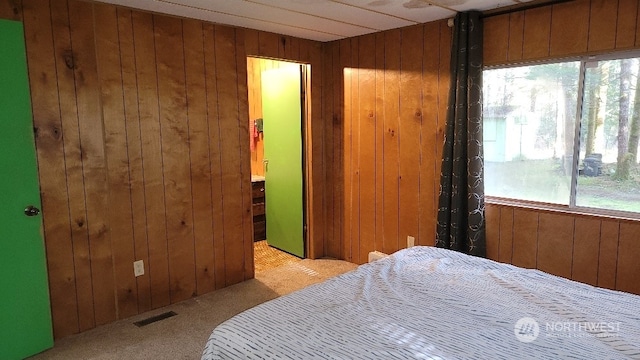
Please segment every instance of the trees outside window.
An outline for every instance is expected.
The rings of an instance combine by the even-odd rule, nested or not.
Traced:
[[[640,135],[640,57],[615,58],[590,59],[484,70],[484,105],[485,191],[488,196],[548,203],[574,207],[602,209],[640,213],[640,169],[638,163],[638,146]]]

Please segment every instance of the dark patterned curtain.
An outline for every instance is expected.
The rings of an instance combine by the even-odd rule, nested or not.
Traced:
[[[482,134],[482,53],[483,32],[480,12],[458,13],[456,17],[451,55],[451,86],[449,98],[441,174],[437,227],[436,246],[450,249],[486,258],[485,222],[484,217],[484,188]]]

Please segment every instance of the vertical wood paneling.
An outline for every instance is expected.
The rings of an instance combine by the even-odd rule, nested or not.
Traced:
[[[508,49],[507,58],[509,61],[513,61],[522,59],[523,54],[524,28],[524,14],[521,12],[516,12],[509,15],[508,44]]]
[[[419,233],[418,215],[420,210],[419,203],[420,183],[419,185],[420,171],[419,165],[420,161],[420,130],[422,126],[422,84],[423,26],[415,26],[402,29],[401,34],[400,102],[399,147],[399,248],[407,247],[407,236],[418,237]]]
[[[215,26],[215,48],[217,81],[219,85],[217,89],[220,123],[220,133],[225,135],[220,137],[221,159],[221,166],[225,170],[222,176],[223,224],[225,234],[224,255],[226,278],[225,276],[226,285],[230,285],[244,280],[243,225],[243,202],[241,164],[239,156],[240,144],[240,125],[232,119],[239,119],[238,108],[238,78],[236,66],[236,50],[235,46],[236,34],[234,29],[222,26]],[[246,77],[242,80],[246,81]]]
[[[588,47],[588,51],[596,51],[615,48],[616,34],[617,16],[618,4],[618,0],[591,0],[590,24]]]
[[[322,109],[322,48],[319,43],[288,37],[260,32],[222,27],[105,5],[63,0],[30,1],[11,0],[0,5],[0,17],[22,19],[22,13],[13,11],[24,7],[24,19],[42,195],[45,234],[55,336],[59,338],[150,309],[156,308],[253,277],[249,171],[246,40],[250,51],[302,59],[316,65],[311,105]],[[315,153],[309,159],[316,168],[324,166],[322,112],[311,112],[310,126],[322,129],[312,140]],[[322,228],[313,230],[314,237],[324,232],[323,213],[314,210],[308,212]],[[135,259],[145,261],[145,275],[134,278],[132,264]],[[322,206],[324,184],[313,187],[313,196]],[[315,256],[325,256],[322,235]],[[313,185],[320,182],[314,169]]]
[[[616,289],[619,290],[637,294],[640,294],[640,261],[638,261],[638,254],[640,254],[640,224],[623,221],[621,221],[619,231],[619,241],[617,265],[616,284]]]
[[[501,209],[499,206],[491,205],[487,205],[485,208],[486,233],[487,251],[487,258],[497,261],[499,261],[500,237],[500,213]]]
[[[603,220],[601,224],[600,239],[600,250],[598,264],[598,273],[597,286],[613,289],[617,288],[616,287],[617,267],[619,238],[619,221],[611,220]]]
[[[567,276],[566,262],[571,261],[571,277],[576,280],[608,288],[623,288],[629,291],[637,292],[637,266],[629,260],[640,251],[633,246],[638,241],[624,237],[634,232],[623,228],[623,223],[634,229],[636,223],[596,216],[564,215],[558,219],[543,210],[525,210],[503,205],[500,214],[500,261],[522,265],[527,263],[532,266],[535,252],[531,245],[535,242],[538,252],[536,258],[538,267]],[[634,0],[579,0],[572,2],[498,16],[501,20],[490,18],[492,23],[510,21],[509,34],[510,44],[520,31],[514,23],[514,17],[522,17],[524,25],[523,61],[553,59],[568,55],[586,55],[620,49],[631,49],[640,45],[640,22],[638,2]],[[504,38],[505,34],[500,32],[499,27],[490,25],[485,27],[484,64],[497,65],[520,59],[512,58],[502,61],[502,51],[491,41]],[[520,216],[524,211],[534,218],[540,216],[539,232],[534,231],[531,220],[526,221]],[[569,236],[567,218],[574,218],[574,234]],[[565,234],[557,237],[558,242],[548,240],[564,229]],[[571,258],[567,254],[569,243],[574,243]],[[505,239],[513,240],[513,258],[505,255],[511,252],[511,242]],[[551,20],[551,33],[547,34],[549,16]],[[522,246],[528,244],[530,249],[525,251]]]
[[[596,219],[580,217],[576,217],[575,222],[575,229],[573,243],[573,252],[572,279],[578,281],[593,285],[597,285],[598,269],[598,259],[600,239],[600,230],[601,222]]]
[[[375,161],[374,165],[375,179],[374,199],[375,209],[375,216],[374,225],[375,229],[374,240],[374,249],[380,251],[379,249],[383,249],[384,229],[384,186],[384,174],[382,170],[384,165],[384,149],[383,145],[385,133],[384,122],[385,96],[384,97],[385,83],[385,46],[384,33],[377,33],[375,36],[375,98],[375,150]]]
[[[551,23],[551,13],[552,7],[541,7],[525,11],[523,46],[523,57],[527,59],[534,59],[543,58],[549,56],[549,50]]]
[[[191,179],[193,202],[193,225],[195,260],[196,289],[199,294],[206,293],[215,289],[215,276],[213,228],[213,214],[211,196],[211,170],[209,127],[207,116],[207,94],[205,72],[204,36],[202,23],[198,21],[183,20],[183,29],[185,64],[188,128]]]
[[[449,100],[449,94],[452,80],[450,73],[451,52],[452,40],[452,29],[449,28],[446,21],[439,22],[440,32],[440,60],[438,84],[438,114],[436,128],[436,166],[434,184],[435,188],[439,191],[442,160],[442,153],[444,145],[444,134],[447,118],[447,111]],[[436,207],[438,200],[436,197]]]
[[[78,297],[74,296],[78,290],[74,265],[74,257],[69,209],[69,204],[62,127],[58,94],[55,53],[49,2],[27,0],[23,2],[26,48],[28,63],[36,146],[39,168],[43,220],[54,333],[56,337],[66,336],[79,331]]]
[[[67,2],[60,1],[51,3],[51,18],[53,33],[54,50],[59,60],[55,62],[56,66],[59,98],[59,115],[61,120],[64,145],[65,169],[67,180],[67,186],[69,211],[76,283],[77,287],[79,331],[95,327],[94,295],[92,283],[89,235],[85,191],[85,180],[83,174],[82,140],[80,136],[75,84],[75,61],[70,34],[70,26]]]
[[[259,53],[255,55],[273,58],[279,58],[279,41],[279,37],[277,34],[262,32],[260,32],[258,38],[258,45]]]
[[[158,100],[159,106],[163,172],[164,176],[165,208],[167,216],[167,248],[169,256],[169,271],[171,302],[181,301],[189,298],[195,294],[195,279],[193,224],[191,182],[182,180],[191,178],[190,166],[188,114],[185,110],[187,105],[182,20],[154,15],[158,86]]]
[[[323,157],[325,164],[323,171],[323,182],[328,187],[324,199],[324,204],[323,213],[325,221],[324,232],[325,230],[324,252],[326,256],[332,256],[337,257],[338,251],[335,252],[331,250],[331,245],[338,247],[339,239],[334,239],[334,223],[337,217],[334,213],[334,198],[335,190],[329,184],[334,183],[334,148],[335,150],[333,131],[337,116],[334,107],[334,87],[336,86],[334,76],[334,63],[336,50],[339,50],[335,42],[331,44],[324,44],[322,48],[323,54],[322,81],[323,86],[322,91],[323,121],[325,124],[323,138]],[[318,70],[312,69],[312,72]]]
[[[422,66],[422,125],[420,131],[420,183],[419,194],[420,200],[419,233],[417,241],[421,245],[427,245],[431,246],[435,244],[437,189],[438,179],[436,175],[437,151],[438,144],[435,130],[438,124],[438,101],[440,54],[440,24],[436,22],[425,24],[423,31],[424,38],[423,43]]]
[[[240,172],[241,210],[243,245],[240,254],[244,268],[243,280],[253,278],[254,274],[253,238],[252,207],[252,195],[251,174],[249,158],[249,144],[247,140],[249,133],[248,125],[247,80],[246,54],[244,46],[244,29],[235,29],[236,40],[235,43],[235,53],[237,80],[237,115],[236,119],[245,119],[237,123],[238,129],[238,138],[240,153],[239,157],[240,167]]]
[[[111,242],[114,250],[113,254],[117,295],[118,315],[124,317],[131,316],[138,313],[136,280],[131,270],[135,255],[135,242],[131,241],[133,233],[129,168],[129,164],[124,106],[123,82],[121,69],[118,33],[118,20],[115,8],[110,6],[96,5],[95,20],[97,25],[96,36],[97,57],[100,61],[99,66],[99,73],[101,81],[102,101],[102,110],[105,135],[105,149],[107,161],[109,187],[109,222],[111,226]]]
[[[149,253],[146,209],[145,204],[146,200],[144,190],[145,183],[142,150],[142,138],[139,111],[139,104],[137,96],[137,83],[132,11],[119,8],[117,12],[118,16],[118,26],[123,94],[126,128],[126,143],[128,156],[131,199],[131,207],[133,226],[133,235],[135,259],[144,261],[147,275],[136,278],[138,312],[143,312],[151,309],[151,286],[149,270]]]
[[[577,0],[566,3],[558,4],[486,18],[484,30],[484,65],[498,65],[521,60],[539,60],[559,58],[565,56],[598,53],[619,49],[632,49],[640,46],[640,8],[636,0]],[[505,50],[505,42],[508,42],[506,59],[504,55]]]
[[[360,105],[360,74],[361,70],[359,66],[359,42],[360,38],[353,38],[349,40],[351,52],[350,73],[350,128],[349,141],[344,144],[349,144],[350,152],[350,173],[345,172],[345,176],[349,176],[350,188],[350,196],[351,212],[350,217],[352,221],[350,229],[352,239],[349,248],[345,249],[348,259],[356,263],[360,261],[360,199],[361,195],[360,190],[360,173],[359,175],[360,157],[359,149],[360,143],[360,129],[359,125]]]
[[[146,220],[148,240],[148,268],[150,281],[151,303],[152,309],[170,304],[169,275],[169,256],[167,250],[167,233],[163,168],[158,97],[158,84],[154,34],[154,21],[152,15],[139,12],[132,12],[133,26],[133,38],[135,50],[135,62],[137,85],[136,89],[138,100],[138,111],[140,119],[141,151],[143,162],[144,192]]]
[[[321,121],[321,145],[314,136],[312,162],[322,153],[322,196],[314,179],[313,198],[322,198],[322,251],[327,255],[362,262],[370,247],[390,253],[404,247],[406,234],[416,232],[420,244],[432,243],[441,152],[448,92],[451,31],[444,21],[415,27],[420,46],[410,46],[405,42],[412,29],[395,30],[323,45],[314,53],[305,40],[251,30],[239,30],[182,20],[121,9],[114,11],[111,6],[72,1],[23,1],[24,16],[17,0],[9,0],[0,5],[0,18],[24,19],[42,195],[45,234],[55,335],[62,337],[129,314],[154,308],[251,277],[249,230],[247,193],[249,153],[245,138],[247,131],[245,55],[296,58],[312,63],[313,106],[322,101],[322,114],[312,111],[312,123]],[[574,14],[584,11],[586,0],[486,19],[485,64],[536,59],[583,49],[583,22],[570,31],[558,31],[557,10],[565,6]],[[549,260],[543,231],[556,221],[535,211],[499,206],[498,257],[501,261],[544,267]],[[610,16],[600,34],[598,18],[588,24],[590,52],[638,46],[638,5],[630,0],[617,0],[617,6],[594,0],[588,14],[597,12],[601,4]],[[635,290],[634,266],[628,258],[618,257],[618,231],[622,250],[634,254],[631,231],[613,220],[604,220],[598,251],[597,284]],[[573,277],[593,281],[593,248],[586,246],[581,234],[601,220],[576,220],[572,266]],[[421,116],[416,135],[405,142],[406,127],[417,114],[404,105],[415,100]],[[414,60],[421,68],[423,80],[415,87],[405,71]],[[144,259],[147,274],[132,281],[131,259]],[[405,154],[418,142],[416,169],[407,168]],[[418,197],[417,213],[401,207],[401,199]],[[362,224],[372,217],[368,198],[372,198],[375,228],[369,234]],[[375,68],[372,96],[369,87],[369,67]],[[367,122],[367,108],[374,109],[373,129]],[[351,67],[358,77],[345,76],[345,67]],[[357,214],[358,226],[353,229],[351,215]],[[107,48],[116,52],[95,58]],[[207,204],[213,220],[206,221]],[[106,28],[101,19],[109,14]],[[374,239],[362,239],[363,231]],[[321,85],[322,97],[314,94]],[[351,207],[355,198],[360,209]],[[363,177],[372,173],[375,181]]]
[[[343,104],[342,111],[344,120],[343,131],[342,151],[343,161],[342,173],[343,193],[343,202],[342,235],[345,241],[341,250],[345,260],[352,261],[351,244],[353,240],[352,233],[352,226],[354,222],[352,209],[353,205],[352,190],[352,163],[353,159],[352,152],[352,95],[352,73],[351,40],[340,40],[340,64],[339,69],[344,72],[340,77],[343,81],[343,92],[338,95],[342,97]]]
[[[411,180],[419,179],[418,244],[430,244],[423,237],[432,239],[435,228],[436,200],[435,193],[439,185],[439,171],[448,96],[451,31],[443,21],[422,25],[423,49],[421,56],[419,46],[407,46],[405,34],[412,28],[393,30],[360,37],[357,50],[346,40],[326,45],[325,59],[332,62],[334,58],[352,59],[352,51],[359,51],[359,69],[345,76],[342,72],[348,61],[332,67],[331,76],[325,74],[325,93],[332,92],[336,102],[345,101],[348,107],[330,106],[333,111],[330,119],[325,114],[325,121],[333,121],[344,115],[344,134],[332,141],[352,141],[351,135],[359,135],[357,146],[332,145],[345,153],[331,152],[333,161],[339,159],[358,168],[345,170],[359,175],[358,188],[350,184],[351,178],[336,176],[327,171],[325,176],[336,186],[344,186],[346,199],[360,199],[358,214],[363,215],[363,196],[370,195],[363,187],[363,161],[370,160],[364,149],[362,122],[366,113],[362,108],[370,96],[362,87],[368,65],[363,63],[362,51],[376,54],[376,114],[383,122],[375,137],[375,173],[381,183],[375,185],[375,249],[389,253],[404,247],[406,235],[403,223],[406,215],[401,187],[406,178],[405,174],[403,129],[410,114],[404,106],[406,99],[416,97],[421,103],[419,174],[408,175]],[[487,210],[489,244],[488,251],[490,257],[521,266],[542,269],[563,276],[593,283],[613,275],[615,285],[617,253],[612,252],[612,241],[617,245],[617,233],[608,244],[600,245],[600,222],[604,218],[596,216],[586,217],[550,211],[489,204]],[[550,57],[551,45],[555,56],[583,53],[587,51],[587,31],[591,30],[588,20],[591,12],[588,1],[577,2],[551,6],[499,16],[487,18],[485,23],[485,64],[546,59]],[[350,222],[354,210],[350,203],[342,203],[347,214],[334,216],[332,222],[344,229],[344,249],[352,250],[355,243],[361,252],[370,250],[362,236],[368,230],[355,231]],[[405,65],[414,55],[421,58],[422,81],[418,87],[408,85],[405,78]],[[562,22],[565,13],[583,15]],[[352,88],[356,83],[361,93],[356,99]],[[486,51],[498,46],[500,55]],[[340,243],[329,239],[328,248]],[[508,46],[497,44],[503,37]],[[603,265],[604,258],[615,263]],[[507,34],[496,32],[506,28]],[[354,125],[359,131],[352,132]]]
[[[251,56],[252,55],[259,55],[260,53],[259,36],[260,32],[256,30],[249,29],[245,29],[245,48],[247,55]]]
[[[317,43],[302,39],[297,39],[294,41],[298,42],[298,53],[296,57],[294,52],[291,57],[286,57],[286,59],[294,60],[295,59],[303,63],[308,63],[317,62],[316,66],[317,65],[321,65],[321,60],[318,62],[317,60],[321,59],[322,49],[321,43]],[[321,57],[318,58],[311,54],[314,52]],[[321,111],[319,115],[322,115]]]
[[[311,114],[310,119],[311,125],[306,128],[311,129],[311,134],[307,133],[311,138],[311,143],[306,145],[306,149],[312,148],[311,161],[311,175],[308,184],[310,188],[313,207],[310,216],[310,231],[307,244],[311,250],[308,256],[314,259],[325,256],[325,244],[329,235],[326,231],[326,217],[324,213],[325,206],[324,199],[329,193],[332,188],[324,181],[323,172],[327,166],[333,166],[333,164],[325,162],[323,155],[326,153],[324,141],[325,129],[331,126],[324,121],[322,104],[323,98],[322,92],[324,87],[322,74],[323,66],[323,49],[320,44],[305,41],[301,48],[300,61],[308,61],[310,65],[311,97],[307,96],[307,100]],[[305,46],[309,51],[304,51]]]
[[[507,60],[507,54],[509,51],[509,37],[510,33],[509,28],[510,27],[509,16],[496,16],[486,18],[483,23],[484,38],[491,38],[491,41],[485,41],[483,46],[484,54],[483,60],[485,64],[501,63]]]
[[[278,49],[277,56],[278,58],[282,58],[286,57],[287,40],[287,36],[278,34],[277,37],[278,41],[277,42]]]
[[[573,248],[574,236],[574,220],[573,216],[550,213],[541,213],[539,216],[537,250],[537,268],[543,271],[559,276],[567,278],[571,278]]]
[[[23,21],[22,10],[22,4],[20,0],[6,0],[1,2],[0,3],[0,19],[4,19],[18,21]]]
[[[589,19],[590,1],[581,0],[574,2],[554,5],[553,9],[551,29],[550,56],[558,56],[581,53],[587,51],[587,44],[590,39],[589,32],[589,22],[584,19]]]
[[[638,47],[640,46],[640,6],[638,6],[638,12],[636,17],[636,21],[635,40],[635,46]]]
[[[513,228],[518,230],[514,231],[512,264],[520,267],[529,268],[536,268],[537,260],[538,222],[538,213],[533,211],[521,209],[514,209],[513,214]]]
[[[376,109],[376,40],[375,36],[367,36],[359,38],[359,78],[358,85],[360,90],[358,118],[359,136],[358,147],[359,167],[358,173],[359,185],[359,210],[360,238],[358,263],[364,263],[368,261],[368,253],[375,250],[375,213],[376,209],[375,198],[375,183],[376,179],[375,168],[375,144],[376,136],[375,127],[377,114]]]
[[[211,175],[211,198],[213,229],[213,245],[215,289],[225,287],[226,272],[225,265],[225,237],[223,204],[222,187],[222,177],[223,171],[221,153],[221,144],[220,121],[218,109],[218,85],[216,64],[215,41],[215,26],[208,24],[203,24],[203,31],[205,70],[205,80],[207,99],[207,115],[210,161]]]
[[[556,275],[596,286],[639,294],[640,290],[638,276],[640,266],[636,259],[640,249],[640,226],[636,221],[609,219],[597,216],[589,216],[543,210],[526,209],[504,205],[487,204],[487,233],[489,258],[493,258],[491,249],[499,236],[499,261],[513,264],[520,267],[535,268]],[[511,252],[513,246],[513,258],[509,257]]]
[[[301,48],[300,39],[295,38],[288,35],[287,39],[284,58],[287,59],[298,59],[300,58],[300,54]]]
[[[344,243],[346,242],[344,230],[342,222],[344,218],[346,201],[345,193],[344,170],[344,163],[347,161],[344,155],[344,137],[346,123],[344,110],[345,98],[345,94],[343,77],[345,68],[342,65],[342,48],[341,43],[337,42],[334,48],[332,56],[333,66],[333,79],[335,90],[333,96],[333,112],[331,120],[333,131],[333,167],[334,175],[333,179],[338,179],[334,181],[333,204],[333,209],[329,209],[334,216],[332,244],[328,247],[329,251],[328,256],[333,256],[339,258],[345,258],[344,249]]]
[[[399,196],[398,192],[399,180],[399,142],[398,138],[399,128],[399,114],[400,78],[399,73],[401,62],[401,34],[399,30],[392,30],[385,33],[385,59],[384,92],[385,101],[384,106],[384,125],[385,133],[383,141],[383,187],[384,191],[383,204],[384,233],[382,251],[388,254],[395,252],[399,247]]]
[[[79,126],[81,142],[82,165],[85,188],[87,220],[91,258],[91,274],[93,284],[101,284],[93,287],[93,297],[96,325],[105,324],[116,319],[117,311],[113,296],[115,291],[114,276],[114,268],[107,210],[108,202],[107,174],[103,134],[101,130],[103,126],[100,114],[100,97],[94,38],[92,5],[85,2],[70,2],[69,15],[71,27],[71,42],[80,50],[74,52],[73,57]]]
[[[449,64],[451,33],[445,21],[358,37],[354,39],[333,42],[326,48],[325,61],[334,63],[339,58],[339,66],[333,66],[330,76],[325,74],[325,84],[333,84],[326,91],[333,92],[332,119],[325,119],[339,125],[341,137],[332,137],[334,149],[340,149],[343,153],[332,152],[332,160],[341,159],[344,176],[327,171],[326,175],[335,185],[343,189],[344,199],[340,201],[345,212],[342,216],[333,214],[333,224],[341,225],[344,258],[360,263],[365,262],[367,253],[372,250],[392,253],[406,246],[407,236],[414,236],[420,245],[433,245],[435,234],[436,193],[439,181],[435,174],[439,171],[439,152],[442,148],[444,120],[449,86]],[[328,238],[327,248],[336,247],[339,240]],[[335,121],[344,116],[344,125]],[[331,199],[337,203],[337,195]]]
[[[624,49],[633,47],[635,45],[636,35],[636,27],[638,11],[638,0],[618,0],[616,36],[615,45],[616,49]]]
[[[507,263],[512,263],[513,255],[514,244],[513,240],[514,232],[514,212],[513,208],[507,207],[502,207],[500,213],[500,227],[499,232],[500,236],[499,251],[498,257],[499,261]]]

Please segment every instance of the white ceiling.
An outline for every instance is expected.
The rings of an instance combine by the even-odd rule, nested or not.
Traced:
[[[452,17],[457,11],[478,10],[484,11],[528,2],[533,0],[99,0],[104,2],[161,13],[202,20],[210,22],[260,30],[325,42],[350,37]]]

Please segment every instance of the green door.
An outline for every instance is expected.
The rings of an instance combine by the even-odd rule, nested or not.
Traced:
[[[264,127],[265,188],[267,241],[269,245],[300,257],[304,257],[302,149],[301,106],[301,70],[299,64],[290,64],[277,69],[267,70],[262,73],[262,100]]]
[[[0,195],[1,199],[0,212],[0,359],[21,359],[42,351],[53,346],[52,330],[44,245],[41,230],[40,199],[30,100],[22,23],[0,20],[0,106]]]

